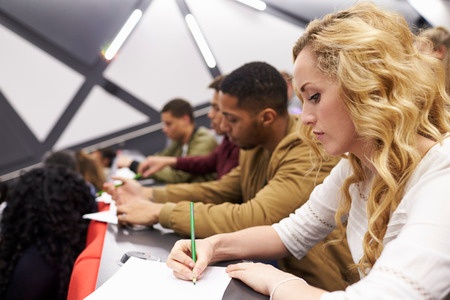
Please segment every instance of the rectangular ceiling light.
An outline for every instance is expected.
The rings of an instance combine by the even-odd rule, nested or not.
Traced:
[[[258,10],[263,11],[266,9],[266,3],[260,0],[235,0],[241,3],[251,7]]]
[[[187,14],[185,17],[186,22],[204,58],[209,68],[213,68],[216,66],[216,62],[212,53],[195,19],[192,14]]]
[[[140,19],[142,16],[142,11],[138,9],[135,9],[128,19],[110,45],[104,54],[105,59],[110,60],[115,56],[117,52],[120,48],[131,32],[137,24]]]

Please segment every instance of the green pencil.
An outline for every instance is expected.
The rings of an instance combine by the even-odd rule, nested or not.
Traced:
[[[195,234],[195,228],[194,209],[194,203],[192,202],[190,202],[190,220],[191,240],[191,248],[192,258],[195,263],[197,259],[196,257],[196,253]],[[194,278],[192,279],[194,286],[196,283],[196,277],[192,277]]]
[[[132,179],[136,180],[142,177],[142,175],[138,173],[138,174],[135,175]],[[121,183],[115,184],[114,187],[116,188],[121,186],[125,183],[122,182]],[[96,195],[99,196],[105,191],[103,190],[101,190],[97,192]]]

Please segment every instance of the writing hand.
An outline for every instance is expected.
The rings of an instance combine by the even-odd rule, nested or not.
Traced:
[[[196,240],[197,263],[193,261],[191,255],[191,240],[180,240],[175,243],[168,257],[166,263],[169,268],[173,270],[173,274],[178,278],[191,281],[194,278],[201,279],[201,275],[211,261],[213,250],[211,244],[205,240]]]

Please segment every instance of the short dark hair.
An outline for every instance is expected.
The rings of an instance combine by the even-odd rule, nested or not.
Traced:
[[[186,115],[190,118],[191,122],[194,122],[193,109],[191,105],[188,101],[181,98],[176,98],[171,100],[166,104],[164,106],[161,112],[170,112],[174,117],[179,118],[180,118]]]
[[[102,157],[108,160],[108,167],[112,167],[112,164],[117,155],[117,151],[110,147],[105,147],[107,148],[103,148],[96,150],[100,152]]]
[[[214,89],[216,92],[220,91],[220,86],[222,82],[226,76],[227,75],[217,75],[213,80],[208,86],[208,88]]]
[[[258,112],[266,108],[273,108],[278,114],[283,115],[287,114],[287,85],[285,80],[278,70],[272,66],[264,62],[251,62],[240,67],[228,74],[221,84],[220,89],[223,93],[238,97],[238,106],[248,111]]]

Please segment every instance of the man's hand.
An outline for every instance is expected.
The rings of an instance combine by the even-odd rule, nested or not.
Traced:
[[[117,206],[117,213],[119,224],[145,225],[150,226],[155,224],[159,222],[159,217],[163,204],[155,203],[150,201],[140,200],[134,201],[129,203]]]
[[[167,166],[174,166],[176,163],[177,158],[176,157],[164,156],[148,156],[144,161],[140,163],[138,169],[138,173],[142,174],[144,178],[145,177],[148,177]]]
[[[143,187],[140,183],[135,180],[121,177],[112,177],[112,179],[122,181],[122,185],[118,186],[115,183],[111,182],[104,183],[103,188],[107,193],[111,195],[112,199],[115,200],[117,205],[125,204],[131,202],[139,200],[151,200],[153,192],[151,188]]]

